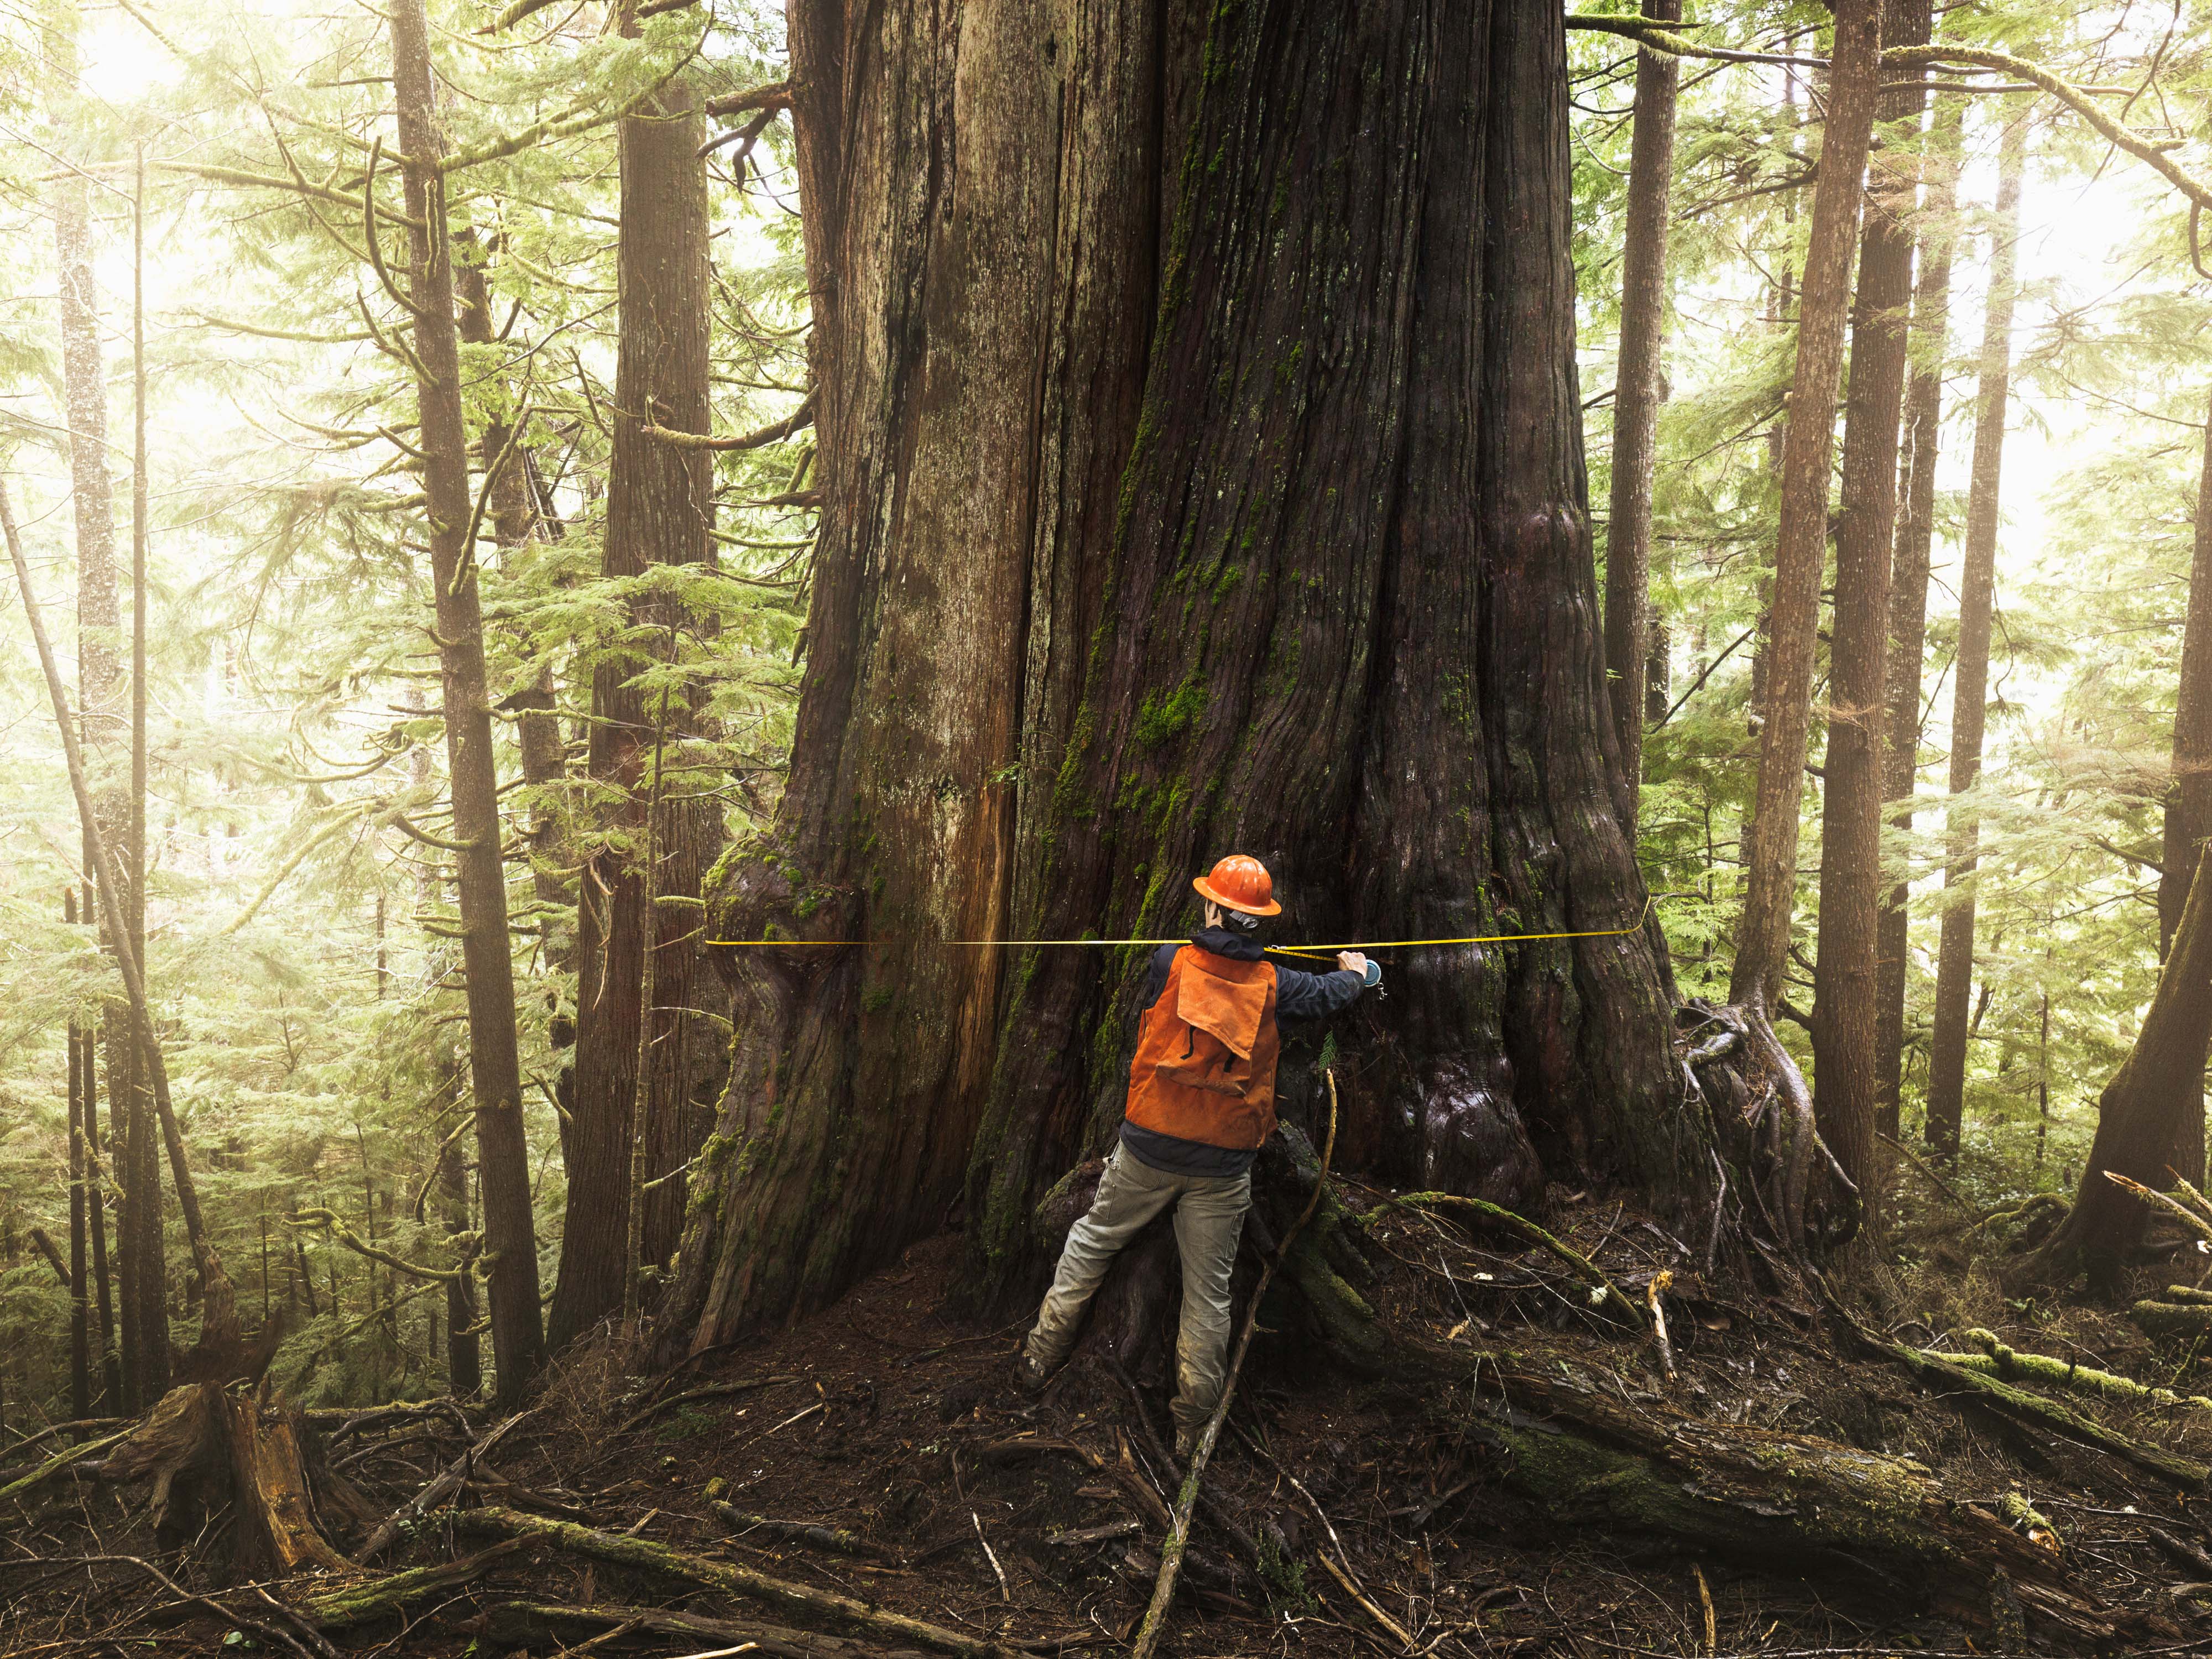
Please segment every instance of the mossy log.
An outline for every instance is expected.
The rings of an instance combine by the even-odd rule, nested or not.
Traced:
[[[477,1578],[495,1563],[520,1551],[526,1540],[508,1538],[463,1559],[363,1580],[302,1601],[295,1609],[321,1630],[328,1631],[365,1623],[395,1613],[440,1591]]]
[[[2148,1404],[2212,1410],[2212,1400],[2201,1395],[2182,1395],[2166,1389],[2150,1387],[2112,1372],[2047,1356],[2015,1351],[1986,1329],[1973,1327],[1960,1333],[1960,1337],[1982,1351],[1974,1354],[1930,1354],[1968,1370],[2011,1381],[2026,1382],[2066,1389],[2088,1396],[2130,1404]]]
[[[1906,1346],[1872,1339],[1877,1349],[1901,1364],[1940,1393],[1966,1395],[1973,1402],[2021,1423],[2111,1454],[2192,1491],[2203,1491],[2212,1478],[2212,1470],[2202,1463],[2108,1428],[2052,1401],[1961,1365],[1955,1356],[1937,1355]]]
[[[0,1500],[13,1498],[29,1491],[66,1469],[125,1439],[131,1431],[126,1430],[71,1448],[49,1457],[23,1474],[0,1486]]]
[[[2143,1333],[2154,1338],[2185,1341],[2199,1340],[2212,1335],[2212,1304],[2148,1298],[2132,1304],[2129,1317]]]
[[[1012,1650],[996,1642],[876,1607],[854,1599],[765,1575],[743,1567],[690,1554],[652,1541],[493,1506],[452,1511],[455,1528],[477,1534],[532,1539],[602,1560],[687,1580],[727,1594],[763,1601],[783,1610],[941,1651],[984,1659],[1012,1659]]]
[[[1475,1395],[1494,1401],[1499,1384],[1507,1404],[1488,1406],[1485,1433],[1505,1458],[1505,1483],[1559,1525],[1660,1536],[1690,1548],[1802,1569],[1814,1561],[1913,1594],[1946,1615],[1984,1626],[1992,1620],[1992,1593],[2002,1582],[2040,1620],[2078,1638],[2109,1641],[2127,1621],[2071,1583],[2061,1559],[1983,1507],[1954,1500],[1923,1465],[1806,1436],[1703,1421],[1650,1401],[1632,1405],[1597,1382],[1504,1358],[1491,1362]]]
[[[621,1629],[696,1643],[749,1644],[765,1659],[876,1659],[886,1651],[842,1638],[744,1620],[708,1617],[667,1608],[615,1605],[580,1605],[512,1601],[490,1606],[481,1619],[482,1632],[494,1642],[507,1646],[556,1645],[582,1629]]]

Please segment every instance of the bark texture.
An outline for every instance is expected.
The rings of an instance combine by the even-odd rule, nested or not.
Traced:
[[[637,677],[674,659],[681,635],[699,633],[699,618],[666,591],[631,603],[627,633],[594,669],[587,769],[599,807],[600,843],[585,868],[579,927],[579,999],[568,1188],[560,1278],[550,1315],[551,1340],[561,1346],[623,1305],[630,1213],[635,1101],[647,1099],[641,1171],[653,1181],[679,1169],[703,1140],[722,1073],[724,1043],[720,1024],[692,1011],[727,1006],[704,957],[700,912],[692,903],[723,842],[719,808],[673,773],[659,786],[652,905],[644,866],[656,732],[665,726],[665,758],[676,759],[700,725],[693,701],[641,690]],[[653,441],[640,430],[645,423],[702,434],[708,430],[708,223],[705,173],[695,152],[706,131],[693,93],[680,77],[621,125],[620,341],[603,570],[608,577],[636,578],[655,567],[713,564],[713,470],[708,453]],[[677,1245],[685,1185],[681,1176],[645,1192],[639,1230],[643,1261],[664,1265]],[[655,1009],[643,1008],[650,930]],[[641,1052],[649,1057],[642,1091],[637,1075]]]
[[[1905,407],[1905,470],[1894,548],[1888,654],[1888,708],[1884,728],[1883,793],[1886,801],[1906,803],[1887,820],[1899,831],[1911,829],[1922,732],[1922,672],[1925,645],[1954,232],[1956,169],[1964,99],[1939,98],[1925,154],[1911,330],[1911,373]],[[1904,1068],[1904,1016],[1909,962],[1909,884],[1899,881],[1886,894],[1877,937],[1877,1130],[1894,1139],[1898,1135]]]
[[[2199,860],[2197,874],[2133,1050],[2100,1095],[2098,1126],[2071,1212],[2031,1263],[2031,1277],[2059,1281],[2084,1268],[2101,1284],[2116,1282],[2126,1251],[2141,1239],[2150,1209],[2146,1203],[2106,1177],[2109,1170],[2156,1190],[2169,1188],[2176,1137],[2200,1109],[2202,1078],[2212,1042],[2212,860]]]
[[[1747,885],[1729,991],[1731,1002],[1776,1004],[1788,951],[1796,885],[1801,802],[1810,725],[1821,582],[1826,561],[1834,407],[1840,378],[1866,163],[1878,94],[1881,21],[1879,0],[1839,0],[1835,7],[1826,112],[1798,306],[1797,346],[1781,465],[1779,514],[1757,786],[1752,819],[1746,831]]]
[[[459,902],[497,1393],[504,1404],[517,1401],[543,1363],[544,1346],[520,1083],[496,778],[474,550],[466,544],[472,509],[444,183],[435,167],[444,148],[436,114],[428,31],[422,0],[398,0],[391,12],[393,79],[408,213],[420,226],[410,230],[410,293],[418,372],[418,404],[453,824]]]
[[[2196,509],[2189,598],[2180,665],[2172,750],[2173,773],[2164,811],[2162,865],[2158,887],[2161,960],[2166,957],[2208,837],[2212,837],[2212,416],[2208,416],[2207,441]],[[2191,1103],[2177,1126],[2172,1165],[2185,1178],[2201,1186],[2205,1176],[2204,1100],[2201,1077]]]
[[[1633,834],[1640,787],[1640,764],[1651,642],[1650,581],[1652,496],[1658,407],[1662,400],[1667,254],[1680,62],[1671,55],[1644,50],[1638,54],[1623,250],[1621,309],[1607,539],[1605,642],[1615,737],[1620,757],[1622,819]],[[1680,0],[1644,0],[1643,15],[1673,23],[1681,18]]]
[[[1574,376],[1564,29],[1542,5],[1258,0],[1215,9],[1200,55],[1195,7],[1100,4],[1066,27],[1042,5],[966,16],[952,77],[947,21],[826,3],[794,10],[793,76],[813,284],[825,509],[793,772],[771,837],[727,861],[712,899],[718,938],[867,940],[729,953],[740,988],[735,1073],[694,1206],[663,1337],[695,1346],[814,1305],[965,1203],[987,1291],[1019,1283],[1040,1256],[1036,1200],[1118,1120],[1139,951],[947,949],[939,939],[1163,935],[1195,919],[1189,876],[1232,848],[1267,859],[1300,938],[1428,937],[1620,928],[1614,937],[1409,952],[1390,963],[1393,994],[1339,1026],[1364,1051],[1340,1150],[1352,1159],[1513,1204],[1583,1171],[1639,1182],[1663,1206],[1705,1210],[1717,1170],[1711,1121],[1671,1053],[1668,968],[1620,818]],[[1289,1112],[1304,1111],[1310,1048],[1284,1066]],[[1174,227],[1144,182],[1180,171]]]
[[[1814,1011],[1817,1122],[1820,1134],[1861,1194],[1873,1194],[1876,1119],[1880,1097],[1878,969],[1883,748],[1900,424],[1908,352],[1913,250],[1910,216],[1914,183],[1907,161],[1924,97],[1917,85],[1884,94],[1877,112],[1893,136],[1870,169],[1855,301],[1836,551]],[[1923,44],[1931,30],[1929,0],[1887,0],[1882,33],[1894,44]]]
[[[1974,809],[1954,799],[1976,787],[1983,757],[1995,587],[1995,559],[2001,515],[2002,461],[2008,400],[2012,326],[2016,301],[2019,203],[2026,156],[2027,117],[2021,112],[2008,122],[2001,143],[1998,191],[1991,234],[1990,274],[1980,357],[1976,432],[1971,477],[1954,688],[1948,787],[1954,801],[1947,811],[1945,884],[1927,1101],[1926,1139],[1931,1149],[1948,1156],[1957,1152],[1962,1124],[1964,1083],[1970,1020],[1978,836]]]

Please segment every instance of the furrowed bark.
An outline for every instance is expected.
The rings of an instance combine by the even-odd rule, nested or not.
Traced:
[[[1881,1193],[1874,1175],[1880,1080],[1878,974],[1883,740],[1900,424],[1908,352],[1913,247],[1909,216],[1914,180],[1901,157],[1917,138],[1923,94],[1917,87],[1884,94],[1876,114],[1889,125],[1893,141],[1874,159],[1865,211],[1854,313],[1838,525],[1813,1021],[1818,1131],[1871,1209]],[[1908,45],[1925,42],[1932,25],[1929,0],[1886,0],[1882,33]]]
[[[92,1374],[87,1226],[87,1153],[84,1125],[86,1112],[93,1106],[85,1098],[80,1037],[73,1024],[68,1032],[69,1074],[67,1082],[70,1237],[69,1279],[70,1298],[70,1338],[72,1416],[81,1420],[92,1415]],[[65,908],[65,918],[74,920],[74,898]]]
[[[503,1403],[517,1402],[543,1364],[544,1346],[519,1062],[496,775],[484,662],[482,615],[472,549],[465,544],[472,510],[444,184],[436,164],[444,149],[436,115],[428,22],[422,0],[397,0],[391,12],[393,81],[408,215],[417,223],[409,233],[420,434],[428,507],[454,838],[464,844],[456,863],[497,1394]]]
[[[631,603],[625,635],[594,667],[587,773],[620,803],[605,815],[581,884],[578,1023],[568,1188],[560,1275],[550,1319],[554,1343],[562,1346],[623,1306],[636,1100],[647,1098],[642,1172],[652,1181],[679,1169],[696,1149],[719,1080],[723,1033],[692,1010],[714,1007],[695,898],[723,842],[719,809],[678,781],[661,787],[652,886],[665,902],[649,903],[643,860],[653,781],[647,775],[659,700],[631,682],[659,665],[679,632],[699,633],[702,622],[673,596],[662,593]],[[704,434],[708,429],[708,222],[704,167],[696,152],[705,129],[693,88],[681,76],[618,126],[622,173],[619,351],[603,574],[635,578],[658,566],[713,564],[713,462],[708,453],[652,441],[643,425]],[[664,1265],[677,1243],[685,1187],[680,1177],[645,1194],[638,1228],[643,1261]],[[696,703],[677,698],[669,753],[699,730]],[[651,948],[656,1008],[641,1006]],[[650,1057],[642,1088],[638,1076],[641,1052]]]
[[[1924,654],[1953,254],[1957,160],[1965,99],[1939,97],[1924,155],[1922,203],[1917,225],[1919,269],[1913,299],[1910,340],[1913,367],[1904,412],[1907,458],[1895,540],[1888,654],[1888,708],[1884,724],[1884,799],[1908,805],[1891,813],[1889,823],[1901,831],[1911,829],[1922,733],[1922,671]],[[1877,935],[1877,1132],[1896,1140],[1904,1072],[1904,1015],[1909,961],[1909,884],[1893,884],[1885,898]]]
[[[1774,1005],[1779,999],[1796,889],[1799,830],[1827,525],[1833,422],[1867,157],[1878,94],[1881,18],[1879,0],[1839,0],[1836,4],[1826,112],[1798,312],[1797,349],[1783,456],[1765,711],[1753,818],[1746,832],[1747,886],[1729,994],[1731,1002]]]
[[[1551,1176],[1587,1170],[1641,1182],[1662,1204],[1710,1215],[1713,1127],[1671,1056],[1669,975],[1621,822],[1574,387],[1563,27],[1540,6],[1276,0],[1215,15],[1202,68],[1147,6],[1104,7],[1050,59],[1038,20],[1010,15],[963,27],[957,90],[927,70],[945,49],[926,22],[825,5],[796,14],[793,85],[812,267],[825,511],[794,768],[772,837],[730,861],[713,902],[719,938],[870,940],[731,953],[742,987],[737,1066],[666,1324],[673,1340],[702,1346],[821,1302],[966,1199],[981,1293],[1010,1292],[1041,1259],[1035,1200],[1118,1119],[1138,953],[949,951],[930,939],[1164,934],[1190,914],[1188,876],[1233,846],[1267,858],[1306,939],[1624,929],[1608,939],[1419,952],[1391,964],[1393,995],[1342,1024],[1340,1040],[1376,1046],[1346,1110],[1345,1157],[1516,1206]],[[1160,216],[1126,186],[1184,158],[1150,337]],[[961,215],[915,184],[945,148],[962,155]],[[1285,1082],[1292,1117],[1304,1111],[1310,1058],[1294,1057]],[[807,63],[869,65],[852,82]]]
[[[2212,860],[2199,859],[2197,872],[2134,1048],[2100,1096],[2097,1128],[2071,1212],[2018,1277],[2059,1283],[2086,1269],[2096,1283],[2116,1284],[2126,1252],[2142,1239],[2149,1206],[2106,1176],[2108,1170],[2155,1190],[2172,1185],[2171,1159],[2178,1134],[2192,1121],[2201,1101],[2201,1080],[2212,1043]]]
[[[1605,644],[1615,738],[1620,757],[1620,812],[1631,834],[1637,819],[1651,630],[1650,580],[1652,495],[1667,296],[1666,270],[1679,70],[1678,59],[1659,52],[1638,52],[1623,247],[1621,307],[1607,542]],[[1644,0],[1643,15],[1672,23],[1680,21],[1680,0]]]
[[[1984,736],[1996,544],[2000,525],[2002,465],[2011,362],[2011,331],[2017,295],[2019,203],[2027,152],[2027,115],[2021,111],[2006,125],[2000,151],[1998,193],[1991,235],[1990,275],[1981,351],[1976,433],[1970,486],[1951,726],[1949,789],[1953,798],[1972,790],[1979,777]],[[1978,833],[1972,809],[1954,805],[1947,811],[1945,885],[1927,1100],[1926,1139],[1932,1151],[1954,1156],[1961,1132],[1972,973]]]
[[[477,1311],[473,1278],[465,1272],[447,1283],[446,1303],[448,1384],[456,1397],[467,1398],[482,1391],[480,1340],[475,1330]],[[465,1161],[459,1147],[448,1140],[441,1149],[436,1176],[441,1218],[448,1237],[472,1231]],[[473,1250],[457,1249],[454,1265],[465,1267]]]

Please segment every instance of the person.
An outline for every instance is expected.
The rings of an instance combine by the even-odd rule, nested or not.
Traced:
[[[1017,1361],[1017,1382],[1028,1392],[1039,1389],[1072,1351],[1083,1313],[1121,1248],[1161,1211],[1171,1206],[1184,1285],[1173,1411],[1177,1455],[1186,1458],[1221,1396],[1231,1323],[1230,1279],[1251,1194],[1251,1165],[1276,1123],[1274,1091],[1279,1018],[1325,1018],[1347,1006],[1370,981],[1367,958],[1354,951],[1339,954],[1337,971],[1315,975],[1267,963],[1256,934],[1261,919],[1280,915],[1269,873],[1258,858],[1235,854],[1192,883],[1205,904],[1203,927],[1187,945],[1163,945],[1150,965],[1121,1133],[1088,1212],[1070,1231],[1049,1291]]]

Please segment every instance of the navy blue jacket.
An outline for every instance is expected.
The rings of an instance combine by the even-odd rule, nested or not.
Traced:
[[[1257,1156],[1255,1150],[1218,1147],[1158,1133],[1125,1121],[1121,1129],[1121,1144],[1140,1162],[1167,1173],[1231,1177],[1249,1170]],[[1342,969],[1317,975],[1276,965],[1276,1015],[1279,1019],[1323,1018],[1347,1006],[1365,987],[1362,975]],[[1234,960],[1260,960],[1265,948],[1253,937],[1217,927],[1200,930],[1189,942],[1198,949]],[[1152,959],[1139,1007],[1147,1012],[1163,995],[1172,960],[1182,946],[1171,944],[1161,946]]]

